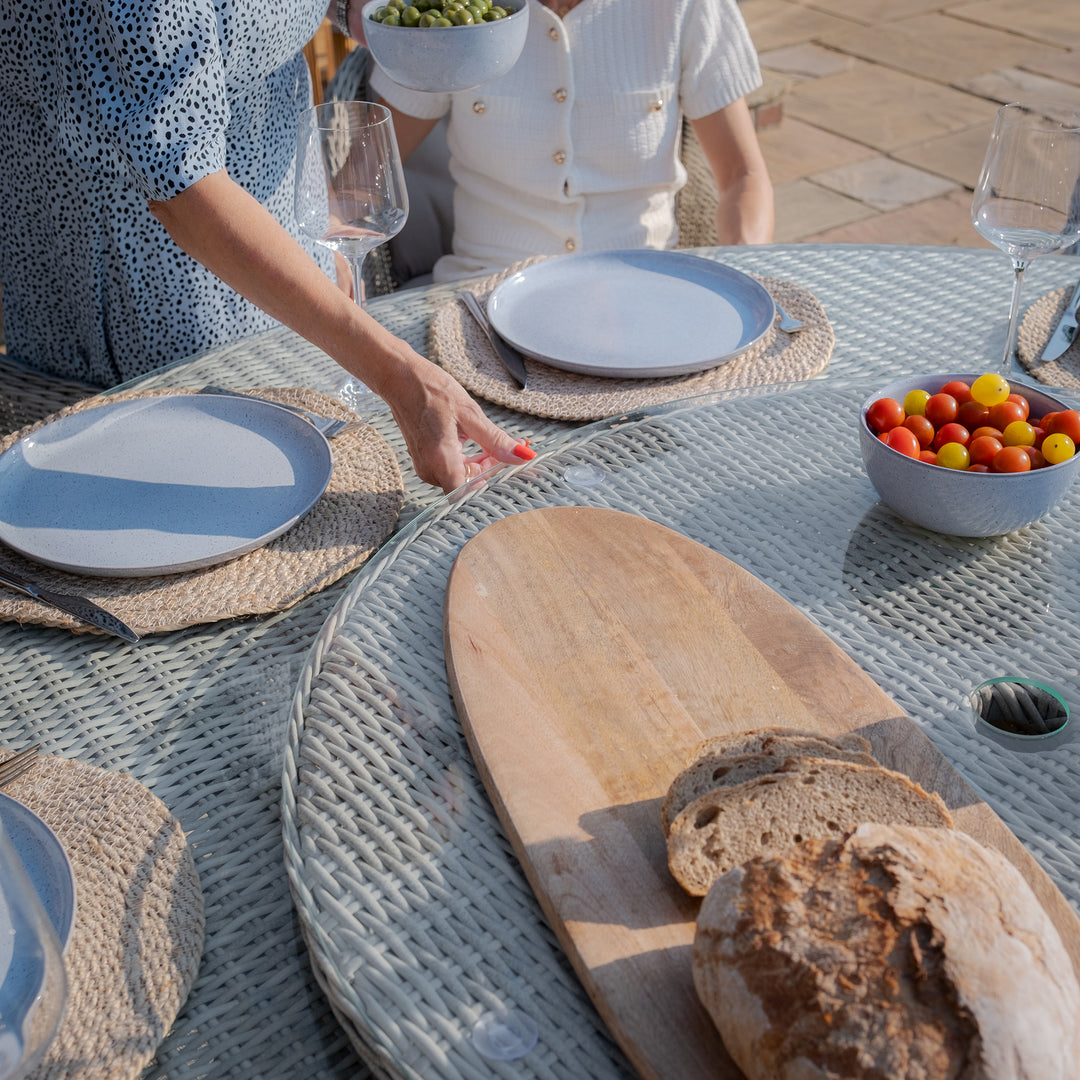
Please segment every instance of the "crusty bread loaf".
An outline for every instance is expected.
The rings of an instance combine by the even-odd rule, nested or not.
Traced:
[[[959,831],[865,824],[843,838],[808,840],[784,854],[750,860],[719,879],[701,906],[693,951],[693,975],[698,994],[714,1021],[732,1058],[750,1080],[1074,1080],[1080,1067],[1080,988],[1060,937],[1022,875],[1009,861]]]
[[[780,770],[734,786],[715,789],[692,802],[673,820],[668,838],[668,863],[674,877],[691,895],[704,896],[717,878],[742,862],[763,854],[776,853],[807,838],[838,836],[864,822],[876,822],[948,827],[953,823],[943,802],[906,776],[883,767],[830,759],[796,758],[783,761]]]
[[[744,753],[736,753],[712,740],[700,747],[691,761],[673,780],[661,808],[661,824],[666,836],[670,831],[671,822],[687,805],[715,788],[731,786],[780,769],[785,761],[798,757],[831,758],[871,765],[879,764],[869,751],[870,743],[856,735],[841,742],[830,738],[801,735],[777,735],[761,739],[758,750]]]

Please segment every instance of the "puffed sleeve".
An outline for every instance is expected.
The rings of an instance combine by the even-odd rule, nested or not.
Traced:
[[[203,177],[224,167],[226,155],[225,131],[229,117],[217,13],[212,0],[95,0],[83,5],[71,0],[61,7],[65,48],[68,107],[60,120],[74,158],[93,168],[95,152],[102,167],[119,164],[148,199],[167,200]]]
[[[681,36],[681,58],[680,97],[684,113],[691,119],[697,119],[722,109],[759,87],[762,83],[757,55],[742,15],[734,0],[689,0]]]

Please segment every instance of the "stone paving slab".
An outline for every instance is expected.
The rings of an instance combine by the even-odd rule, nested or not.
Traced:
[[[958,186],[952,181],[890,158],[877,156],[866,160],[828,170],[810,177],[814,183],[858,200],[878,211],[887,212],[945,194]]]
[[[759,133],[759,141],[768,164],[770,176],[774,185],[780,185],[830,169],[875,157],[877,153],[871,148],[804,123],[787,114],[779,125]]]
[[[971,195],[967,191],[956,190],[948,194],[919,204],[883,214],[874,214],[857,222],[800,237],[805,242],[862,243],[974,247],[991,247],[974,230],[970,219]],[[1003,256],[1003,273],[1009,273],[1008,260]]]
[[[891,155],[898,160],[954,181],[972,191],[978,179],[992,127],[992,120],[988,119],[986,123],[981,124],[931,140],[898,149]]]
[[[959,80],[1045,55],[1046,46],[1039,42],[1019,39],[1014,35],[998,29],[972,23],[937,11],[889,23],[886,33],[881,26],[854,26],[828,30],[817,39],[820,43],[839,52],[875,62],[937,83],[954,84]]]
[[[850,71],[811,82],[795,84],[784,104],[785,113],[803,121],[886,152],[972,126],[992,118],[997,104],[974,95],[877,65],[861,64]]]
[[[857,200],[829,190],[808,180],[800,179],[776,187],[776,221],[774,238],[776,243],[789,243],[802,241],[816,233],[878,216],[872,208]]]
[[[975,2],[952,5],[944,5],[951,15],[1005,30],[1020,37],[1038,40],[1051,44],[1073,48],[1080,47],[1080,21],[1075,0],[975,0]]]
[[[812,41],[830,29],[847,25],[847,20],[785,0],[744,0],[739,7],[750,29],[754,45],[759,53]]]

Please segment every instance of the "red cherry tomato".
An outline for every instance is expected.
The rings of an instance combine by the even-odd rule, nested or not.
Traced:
[[[955,422],[942,424],[938,429],[933,442],[934,449],[940,452],[941,447],[949,443],[956,443],[966,447],[970,441],[970,432],[960,424]]]
[[[1034,427],[1034,441],[1033,445],[1037,448],[1041,448],[1041,446],[1048,433],[1040,423],[1037,423]]]
[[[969,384],[959,380],[955,380],[949,382],[942,386],[940,392],[954,397],[959,405],[971,400],[971,390]]]
[[[1031,469],[1033,470],[1042,468],[1046,466],[1047,462],[1040,449],[1034,446],[1026,446],[1022,448],[1027,452],[1031,462]]]
[[[988,407],[973,400],[969,400],[959,404],[956,420],[971,431],[981,426],[988,424],[990,411]]]
[[[1018,404],[1023,411],[1023,415],[1022,419],[1028,420],[1030,416],[1030,404],[1026,398],[1022,395],[1017,393],[1010,393],[1008,400]]]
[[[1032,421],[1036,426],[1041,427],[1049,433],[1049,425],[1057,414],[1056,412],[1047,412],[1037,421]]]
[[[888,432],[893,428],[901,425],[905,418],[903,407],[897,400],[889,398],[881,398],[872,403],[867,410],[866,421],[871,430],[877,433]]]
[[[1044,426],[1047,434],[1065,434],[1075,443],[1080,444],[1080,413],[1076,410],[1064,410],[1054,414],[1052,419],[1047,424],[1044,417]]]
[[[956,420],[959,406],[955,398],[950,395],[939,392],[933,395],[927,400],[924,411],[924,416],[938,428],[942,425]]]
[[[1003,441],[1003,433],[1001,430],[991,426],[982,426],[971,431],[971,440],[981,437],[991,437],[996,439],[1000,442]]]
[[[988,473],[992,470],[985,464],[977,463],[969,466],[967,470],[970,473]]]
[[[968,445],[972,463],[981,465],[990,466],[996,456],[1003,448],[1002,442],[995,437],[985,435],[973,437]]]
[[[1021,406],[1011,399],[1006,400],[990,408],[989,424],[1003,431],[1012,422],[1025,419],[1024,412]]]
[[[907,416],[902,426],[913,432],[918,440],[920,447],[924,449],[932,445],[935,434],[934,425],[922,415],[917,414]]]
[[[927,449],[922,449],[919,454],[918,457],[920,461],[928,464],[935,465],[937,464],[937,455],[933,450]]]
[[[1012,446],[1006,446],[995,457],[991,467],[993,472],[1004,473],[1025,472],[1031,470],[1031,460],[1024,447]]]
[[[918,438],[915,433],[908,428],[901,425],[889,431],[886,438],[886,445],[910,457],[917,457],[921,448]]]

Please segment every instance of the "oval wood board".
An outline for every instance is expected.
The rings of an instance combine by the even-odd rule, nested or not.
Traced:
[[[495,522],[465,544],[450,574],[445,609],[446,665],[460,717],[483,781],[547,918],[613,1036],[644,1078],[738,1080],[743,1074],[730,1060],[693,987],[690,956],[699,901],[684,893],[669,874],[659,812],[667,787],[695,747],[707,737],[767,725],[808,728],[830,733],[856,731],[870,739],[879,760],[942,795],[958,827],[1007,855],[1023,872],[1062,933],[1075,967],[1080,971],[1080,923],[1060,891],[1001,821],[882,690],[824,632],[771,589],[730,560],[666,527],[620,511],[566,507],[529,511]]]

